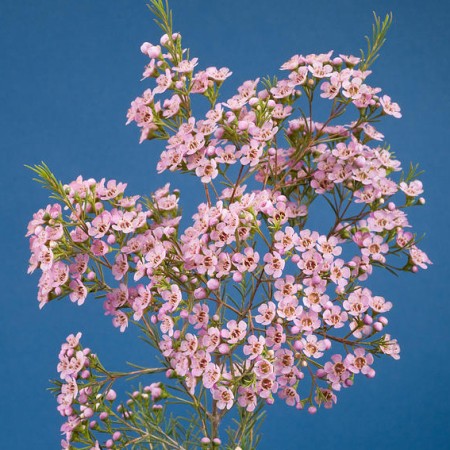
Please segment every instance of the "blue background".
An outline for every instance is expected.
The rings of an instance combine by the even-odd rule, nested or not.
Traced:
[[[371,28],[373,9],[383,15],[392,9],[395,20],[380,60],[375,64],[371,84],[381,87],[402,106],[403,120],[387,119],[381,129],[405,167],[412,161],[422,165],[427,205],[409,214],[416,231],[428,233],[422,245],[435,264],[427,271],[395,278],[385,274],[377,284],[377,293],[394,302],[388,331],[400,340],[402,350],[400,362],[385,358],[376,364],[377,376],[372,380],[359,377],[355,386],[342,392],[333,411],[321,410],[314,416],[278,405],[270,409],[261,449],[450,449],[449,268],[448,140],[450,9],[446,1],[388,1],[348,0],[324,1],[266,0],[242,1],[172,0],[175,28],[181,32],[192,56],[200,57],[200,66],[227,66],[235,72],[223,91],[229,95],[244,80],[278,72],[278,67],[293,54],[328,51],[357,54]],[[67,301],[49,305],[39,313],[36,297],[37,276],[26,277],[28,250],[24,233],[33,212],[47,204],[47,193],[37,186],[24,165],[45,161],[61,180],[68,182],[81,173],[84,177],[111,178],[128,182],[128,193],[148,193],[171,179],[174,186],[182,189],[184,210],[190,215],[195,205],[189,202],[196,190],[193,180],[156,174],[155,167],[161,145],[150,143],[139,145],[137,128],[124,126],[125,114],[131,100],[149,86],[139,82],[146,59],[138,51],[142,41],[159,41],[159,33],[143,1],[107,0],[0,0],[0,90],[2,175],[0,179],[2,196],[1,248],[3,257],[0,275],[2,323],[0,327],[1,365],[0,449],[58,449],[61,420],[47,387],[49,378],[55,377],[58,349],[67,334],[82,329],[85,343],[94,349],[109,368],[121,368],[124,360],[151,364],[151,356],[143,346],[136,345],[133,332],[120,334],[103,315],[101,304],[90,300],[81,309]]]

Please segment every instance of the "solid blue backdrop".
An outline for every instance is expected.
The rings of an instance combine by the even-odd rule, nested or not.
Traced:
[[[230,0],[223,2],[200,0],[172,0],[175,28],[181,32],[192,56],[200,57],[200,66],[227,66],[235,73],[223,90],[229,95],[244,80],[278,72],[278,67],[294,53],[318,53],[333,49],[338,53],[357,53],[365,44],[363,36],[371,32],[372,9],[383,15],[393,9],[394,23],[371,80],[402,106],[403,120],[386,119],[381,129],[405,167],[412,161],[421,163],[427,205],[410,213],[416,232],[427,234],[421,246],[435,263],[427,272],[395,278],[385,274],[376,291],[394,302],[388,330],[402,343],[401,359],[376,361],[377,376],[372,381],[360,376],[353,388],[342,391],[333,410],[321,410],[314,416],[278,405],[269,409],[261,450],[354,449],[450,449],[449,431],[450,415],[449,301],[448,288],[449,270],[448,137],[450,8],[447,2],[340,0],[334,2],[286,0]],[[90,300],[82,308],[65,301],[47,306],[40,313],[36,299],[37,276],[27,277],[28,244],[24,236],[31,214],[47,204],[47,193],[31,180],[32,175],[23,165],[45,161],[61,180],[68,182],[80,174],[86,177],[111,178],[128,183],[128,193],[149,193],[169,180],[182,191],[182,202],[187,215],[193,212],[192,194],[194,183],[179,176],[154,175],[160,144],[148,143],[139,146],[137,128],[124,126],[125,114],[131,100],[149,86],[139,82],[145,60],[138,50],[142,41],[159,41],[159,32],[143,1],[76,0],[2,0],[0,4],[0,35],[2,52],[0,66],[1,149],[2,161],[2,268],[0,275],[2,289],[1,368],[0,449],[59,449],[61,418],[47,389],[49,378],[55,377],[58,349],[67,334],[81,329],[85,344],[96,350],[108,368],[120,368],[127,361],[152,364],[144,346],[135,345],[135,333],[120,334],[103,315],[101,304]]]

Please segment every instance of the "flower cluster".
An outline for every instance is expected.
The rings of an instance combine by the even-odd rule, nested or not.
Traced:
[[[166,170],[186,172],[200,179],[205,196],[189,226],[180,230],[179,193],[164,186],[149,198],[126,197],[123,183],[79,179],[63,187],[43,165],[34,169],[63,203],[51,205],[35,214],[27,229],[31,247],[30,271],[42,269],[38,298],[41,306],[54,299],[66,296],[81,306],[89,293],[104,293],[104,312],[123,333],[132,321],[140,326],[151,344],[161,353],[165,375],[182,387],[186,400],[197,411],[202,445],[219,444],[219,423],[228,411],[237,408],[245,418],[279,398],[292,406],[314,413],[319,405],[329,409],[337,400],[337,392],[352,385],[357,374],[374,377],[374,355],[386,354],[398,360],[401,347],[385,332],[392,303],[363,285],[376,269],[416,272],[432,262],[418,246],[407,217],[407,208],[424,204],[422,184],[414,167],[407,174],[372,124],[387,116],[401,118],[400,107],[379,89],[368,84],[370,58],[327,54],[295,55],[280,68],[288,73],[287,78],[271,81],[249,80],[242,84],[233,97],[218,103],[220,86],[232,73],[226,68],[196,71],[199,61],[182,48],[180,34],[167,29],[158,46],[145,42],[140,49],[150,60],[145,67],[144,79],[154,79],[157,85],[133,101],[126,117],[141,128],[141,140],[161,139],[167,142],[157,165],[158,173]],[[69,434],[95,410],[80,400],[100,393],[92,387],[78,389],[77,379],[91,379],[89,353],[78,348],[79,335],[70,337],[62,350],[58,369],[64,381],[58,399],[60,412],[75,422],[67,428]],[[327,119],[319,123],[311,115],[314,95],[331,102]],[[205,116],[198,120],[192,111],[191,96],[199,94],[210,103]],[[315,203],[322,205],[319,230],[312,225],[317,218]],[[355,117],[348,124],[337,121],[347,111]],[[73,401],[79,401],[81,414],[73,415]],[[112,436],[105,448],[111,448],[121,435]]]
[[[64,438],[61,443],[63,449],[70,449],[75,442],[84,435],[89,436],[90,440],[96,444],[90,450],[111,449],[120,449],[133,442],[137,442],[140,436],[123,427],[129,421],[133,421],[142,411],[146,411],[146,419],[156,427],[162,416],[163,405],[158,402],[166,398],[167,394],[163,385],[159,382],[144,386],[130,394],[129,399],[124,403],[114,406],[117,396],[116,392],[111,386],[116,379],[124,375],[120,373],[107,373],[101,365],[96,355],[87,348],[83,349],[80,343],[81,333],[69,335],[61,347],[57,369],[63,382],[56,382],[58,394],[58,410],[67,420],[61,428]],[[145,370],[141,373],[150,373]]]

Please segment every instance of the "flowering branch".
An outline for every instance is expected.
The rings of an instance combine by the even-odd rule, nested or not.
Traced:
[[[388,116],[401,118],[400,106],[367,82],[393,17],[375,18],[372,40],[368,39],[368,52],[360,58],[343,54],[295,55],[281,66],[287,77],[245,81],[232,98],[219,102],[221,85],[233,74],[228,68],[197,70],[198,61],[182,45],[181,35],[172,31],[172,14],[166,1],[151,0],[150,7],[164,33],[158,45],[145,42],[140,49],[148,59],[142,78],[156,83],[133,101],[126,117],[140,128],[140,141],[158,139],[166,141],[156,171],[178,171],[198,178],[205,195],[189,227],[181,229],[180,193],[167,184],[149,197],[125,196],[126,183],[79,178],[64,186],[44,164],[31,168],[58,202],[36,212],[28,226],[31,254],[29,272],[41,269],[38,298],[41,307],[64,296],[81,306],[90,293],[103,300],[104,312],[123,333],[131,324],[139,327],[146,343],[160,353],[160,367],[138,367],[130,372],[110,372],[102,366],[96,355],[80,346],[80,333],[68,337],[61,350],[58,368],[62,381],[56,382],[59,410],[64,418],[62,448],[149,448],[257,449],[265,407],[278,399],[314,414],[318,407],[332,408],[340,391],[353,385],[358,374],[375,377],[374,357],[386,354],[398,360],[400,347],[385,331],[392,303],[363,285],[377,267],[392,273],[415,272],[431,263],[411,231],[405,210],[425,203],[416,167],[397,177],[401,165],[372,124]],[[152,377],[164,372],[165,379],[135,389],[126,402],[112,408],[117,395],[111,388],[118,378]],[[204,98],[209,108],[204,117],[194,116],[192,97]],[[329,102],[328,116],[319,123],[313,106],[318,99]],[[343,116],[354,118],[347,124],[337,122]],[[188,419],[178,413],[190,409]]]

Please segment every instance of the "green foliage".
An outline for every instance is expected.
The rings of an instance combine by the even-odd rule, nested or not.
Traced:
[[[374,18],[375,22],[372,26],[372,39],[368,36],[365,37],[367,42],[367,55],[361,48],[361,59],[360,70],[365,71],[375,62],[379,55],[380,50],[386,41],[387,32],[391,26],[393,17],[392,13],[387,14],[384,20],[382,22],[380,16],[377,16],[374,11]]]

